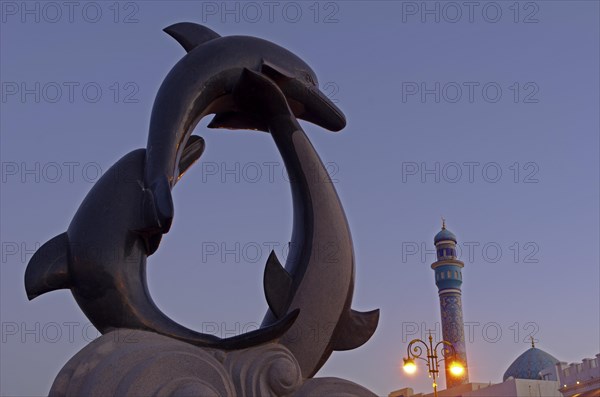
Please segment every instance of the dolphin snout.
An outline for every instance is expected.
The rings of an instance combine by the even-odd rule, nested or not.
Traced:
[[[328,130],[336,132],[342,130],[346,125],[346,118],[342,111],[321,91],[316,87],[302,84],[299,86],[295,84],[290,84],[286,87],[282,87],[282,89],[291,102],[292,108],[298,112],[296,116],[301,119],[305,120]]]
[[[342,111],[320,90],[315,88],[309,88],[310,95],[313,97],[313,101],[307,101],[305,106],[306,110],[304,117],[305,119],[331,131],[337,132],[343,129],[346,125],[346,118]]]

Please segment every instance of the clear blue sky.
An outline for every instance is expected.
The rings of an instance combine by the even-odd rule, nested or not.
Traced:
[[[309,63],[348,118],[347,128],[335,135],[304,122],[307,134],[332,172],[353,233],[357,270],[354,309],[381,308],[381,323],[372,340],[353,352],[335,352],[318,376],[339,376],[359,382],[381,395],[407,385],[424,392],[431,389],[423,370],[413,379],[401,374],[400,363],[413,328],[433,328],[440,318],[430,254],[442,214],[462,245],[464,319],[472,328],[472,340],[467,343],[471,381],[498,382],[510,362],[529,347],[528,336],[533,333],[539,347],[569,363],[600,352],[599,195],[599,3],[595,1],[479,2],[471,6],[437,2],[282,2],[275,5],[193,1],[189,2],[77,2],[72,8],[47,6],[42,2],[3,2],[1,18],[1,242],[1,395],[44,395],[62,365],[96,335],[68,291],[53,292],[28,303],[23,286],[24,269],[34,247],[64,231],[95,178],[125,153],[145,145],[152,103],[163,78],[185,52],[161,29],[180,20],[204,23],[222,35],[245,34],[266,38],[291,49]],[[205,156],[175,189],[176,217],[172,229],[148,266],[150,291],[161,309],[185,326],[219,335],[251,328],[261,320],[266,307],[262,289],[262,270],[272,241],[281,259],[291,232],[291,196],[274,143],[266,133],[205,130],[206,120],[195,131],[207,141]]]

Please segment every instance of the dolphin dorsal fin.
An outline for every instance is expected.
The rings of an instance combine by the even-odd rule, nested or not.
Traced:
[[[283,317],[287,308],[292,284],[292,278],[280,263],[274,251],[271,251],[265,267],[264,277],[263,281],[264,285],[265,296],[269,307],[278,320]]]
[[[375,331],[377,327],[379,319],[379,309],[367,312],[359,312],[351,309],[341,320],[336,331],[335,335],[332,341],[334,350],[338,351],[351,350],[359,347],[368,341]]]
[[[208,41],[221,37],[221,36],[212,30],[204,26],[198,24],[187,22],[173,24],[162,30],[175,39],[187,52],[189,52],[200,45]]]
[[[32,257],[27,266],[25,273],[25,288],[29,300],[50,291],[67,288],[70,288],[70,278],[68,270],[69,240],[66,231],[48,241],[38,249]]]

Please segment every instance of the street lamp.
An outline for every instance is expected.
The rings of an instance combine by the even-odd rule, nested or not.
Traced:
[[[439,364],[447,359],[452,359],[450,366],[450,371],[453,376],[461,376],[464,372],[464,366],[457,360],[455,348],[450,342],[443,340],[434,345],[431,333],[429,329],[428,344],[420,339],[415,339],[410,342],[407,349],[407,353],[408,357],[404,359],[404,363],[403,368],[406,373],[411,374],[415,373],[417,368],[415,360],[420,359],[427,362],[428,372],[433,381],[434,396],[437,397],[437,385],[436,380],[439,373]],[[443,347],[439,353],[441,357],[438,357],[438,347]],[[426,352],[426,358],[422,355]],[[426,347],[424,351],[422,346]]]

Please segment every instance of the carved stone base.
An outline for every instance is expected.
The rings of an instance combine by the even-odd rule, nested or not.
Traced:
[[[302,379],[299,365],[287,348],[275,343],[267,344],[252,348],[230,352],[198,347],[151,332],[123,329],[119,329],[99,337],[72,357],[59,372],[50,390],[49,396],[145,396],[208,396],[212,397],[273,396],[361,396],[376,397],[372,392],[352,382],[337,378],[322,378]]]

